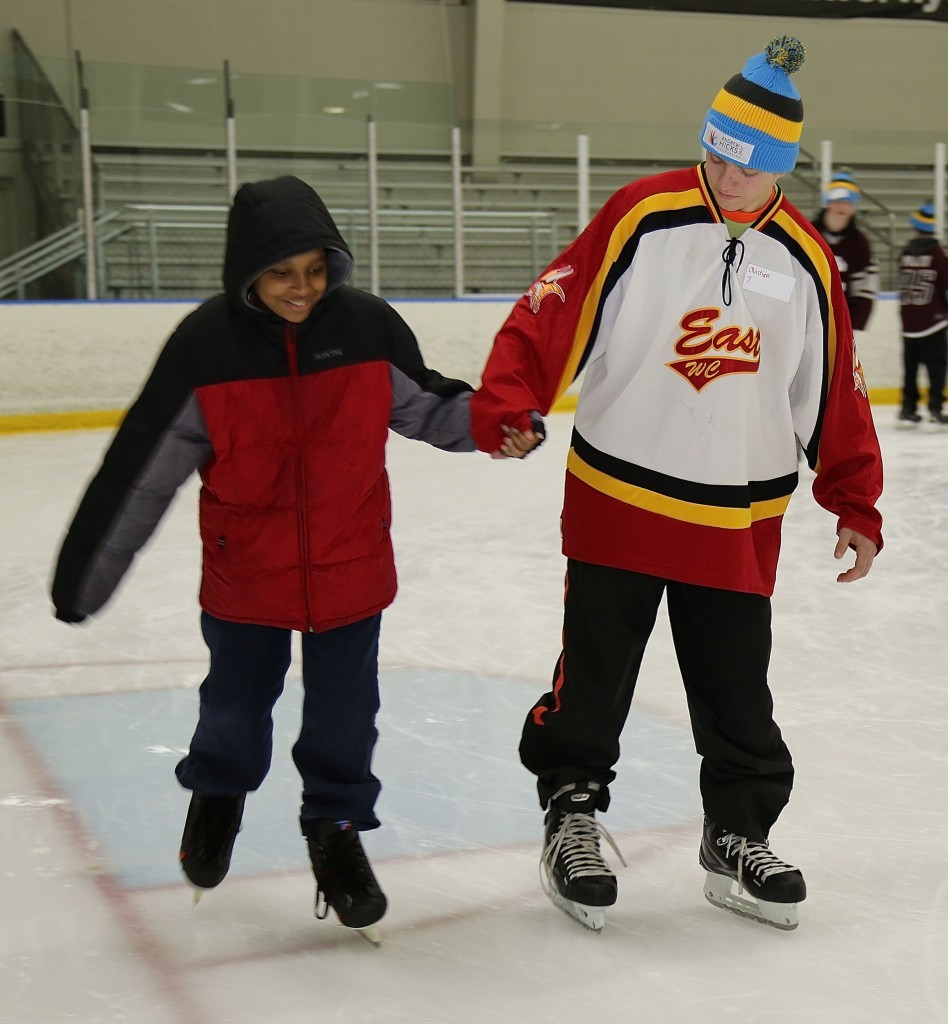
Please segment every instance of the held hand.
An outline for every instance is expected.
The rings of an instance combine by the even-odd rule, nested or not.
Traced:
[[[522,459],[542,443],[545,438],[542,421],[537,417],[534,421],[534,429],[524,432],[506,425],[501,426],[506,438],[502,443],[500,448],[491,453],[491,459],[511,458]]]
[[[837,560],[843,558],[847,550],[852,548],[856,553],[856,560],[854,565],[848,570],[837,576],[837,582],[844,583],[854,582],[866,576],[871,569],[877,549],[875,543],[856,531],[848,528],[842,528],[839,533],[834,555]]]

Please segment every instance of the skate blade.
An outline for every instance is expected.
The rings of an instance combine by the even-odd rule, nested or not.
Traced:
[[[362,928],[354,929],[359,935],[374,947],[379,947],[381,943],[381,935],[377,927],[372,925]]]
[[[730,877],[708,872],[705,882],[704,895],[711,904],[753,921],[787,931],[794,929],[799,925],[797,903],[775,903],[732,892],[732,887],[735,883]]]
[[[604,927],[605,919],[605,908],[588,906],[567,899],[554,892],[549,894],[553,903],[562,910],[572,919],[587,929],[597,934],[601,933]]]

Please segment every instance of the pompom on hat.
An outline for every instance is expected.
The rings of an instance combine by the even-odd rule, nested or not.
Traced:
[[[747,61],[741,73],[730,78],[718,93],[707,115],[699,137],[703,148],[729,162],[748,169],[777,173],[793,171],[797,161],[803,124],[803,108],[800,96],[790,77],[804,62],[805,48],[799,40],[790,36],[781,36],[772,40],[762,53],[756,54]]]
[[[861,195],[861,191],[851,174],[840,172],[833,175],[822,196],[822,203],[824,207],[834,201],[845,201],[858,205]]]
[[[912,213],[909,218],[910,225],[915,229],[925,234],[935,234],[935,213],[933,204],[930,202],[924,204]]]

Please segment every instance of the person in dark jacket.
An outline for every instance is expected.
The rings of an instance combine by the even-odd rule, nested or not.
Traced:
[[[925,365],[929,380],[928,404],[931,422],[939,426],[948,425],[948,417],[943,413],[944,391],[948,361],[948,256],[935,237],[935,216],[933,203],[929,202],[922,205],[910,215],[909,221],[914,233],[900,256],[900,311],[902,330],[904,381],[902,404],[899,416],[900,425],[910,426],[922,420],[916,409],[919,398],[918,373],[920,365]]]
[[[196,470],[202,479],[199,522],[203,548],[200,625],[210,653],[209,671],[200,689],[200,717],[187,754],[176,767],[177,778],[192,794],[181,845],[181,865],[197,893],[224,880],[248,793],[262,785],[272,754],[272,708],[283,690],[294,630],[302,634],[303,722],[292,753],[303,783],[300,823],[317,881],[317,917],[332,908],[345,926],[370,929],[388,905],[359,841],[359,832],[380,826],[374,810],[381,784],[371,770],[379,704],[378,651],[381,613],[396,596],[396,572],[390,533],[391,499],[384,458],[388,430],[455,452],[472,452],[468,384],[427,368],[411,329],[384,300],[346,285],[353,259],[322,199],[300,179],[288,176],[241,186],[229,211],[222,294],[209,299],[184,319],[172,334],[86,491],[61,547],[51,592],[57,618],[74,624],[102,609],[185,480]],[[506,442],[500,455],[523,455],[516,438]]]
[[[878,290],[878,270],[868,237],[857,224],[856,213],[861,197],[861,190],[851,174],[841,171],[833,175],[822,198],[823,206],[813,222],[831,249],[838,265],[853,329],[860,332],[866,329]]]

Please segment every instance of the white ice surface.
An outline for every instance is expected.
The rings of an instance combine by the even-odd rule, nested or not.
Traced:
[[[193,700],[206,660],[197,625],[196,488],[184,492],[114,600],[95,621],[71,628],[51,619],[46,587],[61,533],[109,435],[104,431],[0,437],[0,1018],[1,1024],[356,1024],[547,1024],[673,1024],[719,1020],[776,1024],[943,1024],[948,1021],[948,685],[948,433],[894,430],[892,408],[880,408],[876,415],[886,461],[886,546],[868,579],[847,587],[835,584],[834,519],[812,502],[806,474],[787,515],[777,594],[772,682],[779,721],[798,766],[795,793],[773,835],[775,850],[804,869],[810,891],[796,932],[780,934],[707,905],[696,857],[700,817],[686,709],[663,616],[646,656],[634,708],[642,733],[628,732],[612,811],[606,817],[629,864],[602,935],[587,934],[546,901],[537,878],[541,815],[515,751],[517,723],[547,684],[559,644],[563,564],[558,545],[558,517],[570,418],[552,417],[548,445],[521,465],[443,453],[393,436],[389,450],[401,592],[383,621],[381,738],[376,763],[383,780],[382,829],[365,838],[391,902],[379,950],[311,912],[313,886],[296,833],[293,769],[283,744],[238,842],[234,874],[195,909],[173,863],[186,801],[171,772],[193,722],[161,718],[166,707]],[[104,814],[138,832],[142,868],[168,872],[168,882],[128,883],[119,838],[94,823]],[[107,762],[118,736],[142,753],[138,760]],[[81,733],[45,733],[44,708]],[[497,818],[477,842],[477,815]]]

